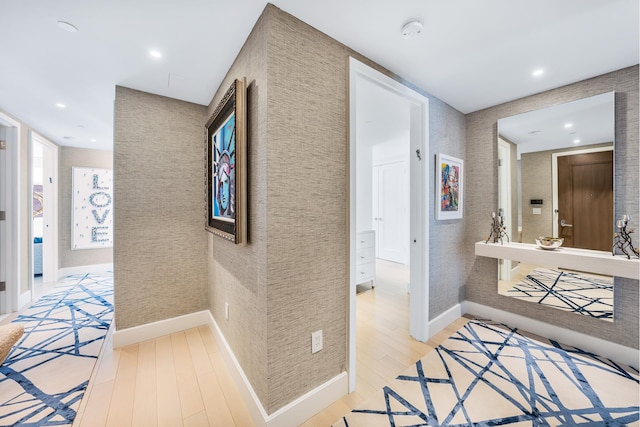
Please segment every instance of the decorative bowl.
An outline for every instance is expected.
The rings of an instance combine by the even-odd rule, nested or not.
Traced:
[[[549,250],[553,250],[559,248],[562,244],[564,240],[563,238],[547,237],[541,237],[536,238],[536,242],[541,249]]]

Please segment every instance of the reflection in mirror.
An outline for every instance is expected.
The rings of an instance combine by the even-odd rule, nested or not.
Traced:
[[[535,244],[535,239],[541,236],[560,237],[564,239],[562,246],[604,251],[611,251],[614,220],[613,161],[614,139],[614,91],[588,98],[498,120],[498,172],[499,206],[505,218],[505,225],[511,241]],[[525,265],[509,260],[500,260],[499,275],[499,293],[607,320],[613,320],[613,278],[563,270],[556,268]],[[601,309],[609,304],[611,313]]]

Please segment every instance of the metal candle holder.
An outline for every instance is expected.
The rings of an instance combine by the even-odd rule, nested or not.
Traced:
[[[617,220],[616,225],[618,232],[614,233],[612,254],[616,256],[616,248],[630,259],[632,254],[640,258],[640,251],[633,246],[630,234],[634,232],[634,229],[627,230],[627,225],[631,218],[629,215],[623,215],[622,220]]]
[[[499,211],[497,217],[495,212],[492,212],[492,218],[491,231],[489,236],[484,243],[488,243],[493,237],[493,243],[497,243],[498,241],[503,245],[503,238],[506,237],[508,243],[509,241],[509,237],[506,231],[504,224],[504,218],[502,215],[501,211]]]

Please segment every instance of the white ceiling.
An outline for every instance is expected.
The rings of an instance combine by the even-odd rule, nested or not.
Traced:
[[[517,145],[518,160],[521,154],[525,153],[573,147],[578,148],[596,144],[611,143],[615,138],[615,114],[614,91],[578,100],[505,118],[498,119],[498,133]]]
[[[2,62],[0,69],[0,108],[22,120],[58,144],[103,149],[112,148],[114,85],[119,85],[202,104],[207,106],[267,2],[262,0],[3,0],[0,15]],[[464,113],[467,113],[639,63],[639,0],[540,0],[536,1],[494,0],[322,0],[275,0],[274,4],[364,55]],[[422,21],[425,29],[419,37],[410,41],[401,37],[401,26],[414,17]],[[68,33],[57,26],[59,19],[76,25],[78,33]],[[147,52],[153,48],[163,52],[163,59],[152,59]],[[531,76],[532,71],[540,66],[546,73],[537,79]],[[66,104],[63,110],[54,105],[59,102]]]

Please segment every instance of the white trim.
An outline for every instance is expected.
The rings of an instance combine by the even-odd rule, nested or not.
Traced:
[[[462,306],[463,313],[467,313],[504,323],[511,327],[515,327],[559,342],[568,345],[576,347],[633,367],[638,368],[640,353],[638,349],[631,348],[578,332],[533,319],[527,317],[469,301],[463,301]]]
[[[614,150],[614,146],[609,146],[605,147],[587,148],[579,150],[575,150],[552,153],[552,230],[553,236],[558,236],[559,231],[558,228],[558,221],[557,213],[559,201],[558,200],[558,157],[569,156],[573,155],[594,153]]]
[[[428,284],[429,272],[429,222],[425,213],[431,211],[428,207],[429,199],[428,192],[430,155],[428,142],[429,130],[428,114],[429,108],[428,98],[351,57],[349,61],[349,117],[350,123],[349,146],[349,189],[350,199],[348,207],[349,223],[349,248],[350,282],[347,312],[349,320],[347,342],[348,354],[349,390],[354,392],[356,384],[356,281],[355,277],[356,237],[356,151],[357,141],[356,108],[358,81],[365,80],[383,89],[402,97],[410,103],[410,225],[410,317],[409,334],[418,340],[427,342],[429,335],[429,288]],[[421,160],[416,156],[419,149]]]
[[[284,427],[301,424],[348,393],[348,377],[345,371],[269,415],[267,413],[226,340],[210,311],[207,311],[209,320],[208,324],[215,338],[224,361],[256,425],[262,427]]]
[[[457,304],[452,307],[429,322],[429,330],[430,334],[429,339],[435,335],[454,322],[463,315],[462,308],[461,304]]]
[[[58,270],[59,262],[59,229],[58,225],[59,207],[59,188],[58,184],[59,168],[59,147],[55,144],[36,132],[31,130],[29,139],[30,143],[29,156],[29,188],[32,188],[32,162],[33,144],[38,142],[43,148],[43,189],[47,178],[46,175],[50,175],[51,181],[50,200],[46,200],[47,208],[44,213],[44,220],[52,225],[50,227],[44,226],[43,251],[43,282],[55,281],[59,274]],[[33,278],[33,249],[30,247],[30,277]],[[29,242],[33,241],[33,228],[30,223],[29,230]],[[29,206],[32,206],[32,201],[30,197]]]
[[[99,264],[80,266],[60,268],[58,271],[58,279],[60,279],[72,275],[88,273],[100,273],[108,271],[113,271],[113,263],[105,263],[103,264]]]
[[[120,330],[117,330],[117,324],[113,334],[113,349],[118,348],[142,342],[185,330],[204,325],[208,325],[210,312],[208,310],[192,313],[185,315]]]
[[[7,138],[6,157],[6,196],[5,200],[6,206],[6,213],[5,230],[7,230],[5,242],[8,249],[6,253],[5,275],[6,289],[6,308],[7,313],[18,310],[21,284],[21,267],[23,260],[21,260],[21,249],[24,238],[21,234],[22,214],[20,199],[22,188],[20,181],[21,172],[20,151],[22,130],[20,122],[0,112],[0,124],[9,128],[12,134],[12,138]]]

